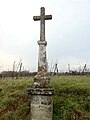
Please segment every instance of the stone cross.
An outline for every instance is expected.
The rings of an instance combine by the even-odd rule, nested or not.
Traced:
[[[39,16],[35,16],[32,18],[36,21],[40,20],[40,40],[38,41],[39,49],[38,67],[38,72],[36,76],[34,78],[34,82],[31,88],[29,90],[28,88],[28,93],[30,96],[30,114],[31,120],[52,120],[53,112],[53,100],[52,98],[54,94],[54,90],[52,88],[50,84],[50,77],[48,75],[47,68],[46,51],[46,47],[47,43],[45,39],[45,20],[53,19],[51,15],[45,15],[45,8],[43,7],[41,7],[41,15]]]
[[[48,64],[47,66],[46,52],[46,47],[47,43],[45,39],[45,20],[49,20],[52,19],[52,15],[45,15],[45,8],[43,7],[41,7],[40,16],[35,16],[34,15],[33,20],[36,21],[40,20],[40,41],[38,41],[39,48],[39,52],[38,65],[38,73],[34,82],[35,84],[41,87],[41,86],[45,87],[46,86],[49,84],[47,82],[47,85],[45,85],[46,80],[44,83],[44,80],[47,78],[45,78],[47,75],[47,68]],[[40,79],[42,79],[43,80],[43,83],[40,83]]]
[[[43,7],[41,7],[41,12],[40,10],[41,14],[40,12],[41,15],[39,16],[35,16],[34,15],[33,20],[36,21],[40,20],[40,41],[45,41],[45,20],[49,20],[52,19],[52,15],[45,15],[45,8]]]

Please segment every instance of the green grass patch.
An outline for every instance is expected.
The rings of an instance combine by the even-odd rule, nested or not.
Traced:
[[[54,104],[54,120],[60,120],[58,119],[63,120],[65,118],[67,118],[71,120],[74,120],[75,115],[75,111],[78,110],[80,110],[82,114],[85,113],[87,113],[90,117],[90,77],[74,76],[60,76],[62,77],[58,77],[52,78],[51,82],[54,89],[55,89]]]
[[[88,116],[90,116],[90,77],[84,76],[61,76],[59,77],[52,77],[51,80],[52,87],[55,89],[55,94],[53,100],[53,107],[54,105],[53,114],[53,120],[63,120],[67,118],[70,120],[74,120],[75,112],[76,111],[78,110],[79,111],[83,114],[83,113]],[[7,78],[4,80],[0,80],[0,120],[30,120],[30,107],[29,109],[28,99],[27,88],[31,86],[33,81],[33,78],[29,78],[15,79]]]

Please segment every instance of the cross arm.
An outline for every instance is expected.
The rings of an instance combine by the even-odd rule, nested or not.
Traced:
[[[47,20],[52,19],[52,15],[45,15],[45,20]]]
[[[33,16],[33,20],[36,21],[40,20],[42,18],[39,16]]]

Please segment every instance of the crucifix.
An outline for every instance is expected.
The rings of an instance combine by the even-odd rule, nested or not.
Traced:
[[[40,20],[40,40],[38,42],[39,47],[39,51],[38,66],[38,73],[34,82],[35,82],[36,85],[38,82],[38,86],[40,86],[41,88],[41,86],[45,87],[46,86],[45,84],[46,80],[45,82],[43,81],[44,82],[40,84],[40,81],[38,81],[38,79],[41,80],[40,79],[44,80],[47,75],[47,68],[48,64],[47,66],[46,52],[46,47],[47,43],[45,39],[45,20],[49,20],[52,19],[52,15],[45,15],[45,8],[43,7],[41,7],[40,14],[40,16],[35,16],[34,15],[33,20],[36,21]],[[43,83],[44,85],[45,86],[42,85]]]

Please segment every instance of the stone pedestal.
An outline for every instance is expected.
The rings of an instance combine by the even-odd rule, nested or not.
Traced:
[[[28,93],[31,97],[29,98],[31,98],[30,103],[31,101],[30,106],[31,112],[30,110],[31,114],[30,112],[31,116],[31,120],[52,120],[53,112],[53,101],[52,96],[53,98],[54,90],[51,88],[30,88],[29,90],[28,88]]]

